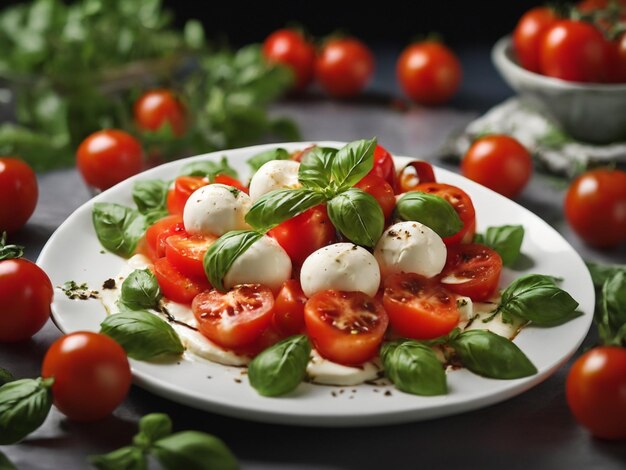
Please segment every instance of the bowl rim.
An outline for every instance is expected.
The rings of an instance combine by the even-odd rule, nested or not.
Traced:
[[[492,48],[491,55],[492,61],[498,70],[502,73],[502,69],[507,69],[516,74],[522,76],[525,80],[530,81],[538,85],[557,89],[573,91],[623,92],[626,92],[626,83],[588,83],[567,81],[562,79],[547,76],[527,70],[512,59],[512,39],[511,35],[506,35],[498,40]]]

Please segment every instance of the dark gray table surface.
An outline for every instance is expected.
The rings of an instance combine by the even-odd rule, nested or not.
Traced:
[[[87,455],[107,452],[129,443],[140,416],[152,412],[165,412],[171,416],[176,430],[197,429],[216,434],[230,446],[245,469],[284,468],[443,468],[626,469],[626,445],[595,440],[574,422],[565,402],[564,383],[571,360],[546,381],[520,396],[487,408],[450,417],[403,425],[346,429],[294,427],[249,422],[200,411],[166,400],[134,386],[126,400],[111,417],[95,424],[79,424],[68,421],[54,409],[42,428],[20,444],[0,448],[20,468],[55,469],[85,468]],[[274,107],[273,113],[291,115],[299,124],[305,140],[351,140],[376,135],[381,143],[397,154],[425,157],[437,162],[437,150],[449,134],[511,94],[489,63],[487,48],[468,48],[460,52],[466,76],[461,92],[448,107],[433,109],[415,107],[406,112],[394,111],[384,99],[367,97],[356,102],[335,102],[315,97],[282,103]],[[73,210],[90,198],[76,170],[62,170],[39,176],[40,198],[36,212],[26,227],[16,235],[15,240],[26,245],[28,258],[35,259],[48,238]],[[609,252],[598,252],[585,247],[568,228],[562,217],[563,190],[555,187],[545,178],[536,174],[518,201],[549,222],[566,237],[585,259],[626,263],[625,247]],[[19,378],[39,375],[41,361],[48,347],[61,334],[50,321],[32,340],[23,344],[0,346],[0,365],[14,372]],[[370,89],[378,93],[397,94],[393,77],[393,54],[387,48],[378,52],[379,71]],[[595,337],[593,330],[582,348],[593,344]]]

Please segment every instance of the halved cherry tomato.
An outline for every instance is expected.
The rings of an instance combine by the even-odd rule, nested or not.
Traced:
[[[184,211],[184,207],[188,199],[192,193],[201,187],[210,184],[207,178],[195,176],[183,176],[176,178],[174,184],[174,188],[168,192],[167,201],[167,208],[170,213],[182,215]]]
[[[431,164],[425,161],[416,160],[411,162],[403,168],[398,178],[399,193],[402,193],[414,190],[419,184],[436,182],[433,168]]]
[[[308,299],[303,292],[299,282],[293,278],[284,283],[275,300],[273,320],[273,325],[278,331],[287,335],[294,335],[302,332],[304,328],[304,307]]]
[[[271,324],[274,305],[274,298],[270,289],[260,284],[243,284],[232,289],[226,293],[221,293],[215,289],[201,293],[193,300],[192,309],[201,333],[211,340],[227,348],[235,348],[247,345],[258,339],[261,335]]]
[[[396,201],[394,191],[392,187],[384,178],[371,173],[367,175],[354,186],[368,193],[374,197],[382,208],[385,219],[389,219],[394,210]]]
[[[389,319],[381,303],[377,300],[361,292],[349,292],[330,290],[315,293],[307,302],[305,308],[305,322],[307,331],[316,349],[323,357],[335,362],[348,365],[358,365],[374,357],[377,353],[388,325]]]
[[[442,274],[442,282],[447,289],[459,295],[470,297],[473,301],[484,301],[489,299],[494,295],[498,288],[502,266],[502,260],[499,254],[489,247],[479,244],[460,244],[448,247],[447,261]]]
[[[212,289],[208,280],[200,278],[193,278],[186,276],[174,267],[167,258],[160,258],[154,261],[153,270],[162,293],[167,298],[177,302],[189,304],[199,293]]]
[[[248,194],[248,188],[240,181],[235,178],[229,176],[224,174],[219,174],[214,178],[213,182],[218,184],[222,184],[234,187],[247,194]]]
[[[168,237],[175,234],[185,232],[182,217],[179,215],[172,215],[163,218],[151,225],[146,231],[145,238],[147,247],[146,251],[150,254],[150,258],[154,260],[165,256],[165,242]]]
[[[198,277],[202,278],[206,277],[203,262],[204,256],[209,247],[213,244],[217,237],[213,236],[195,235],[190,235],[186,233],[180,233],[168,237],[165,241],[165,254],[170,263],[183,274],[192,277]]]
[[[268,232],[268,235],[274,238],[288,254],[294,264],[299,265],[313,252],[335,241],[336,231],[329,218],[326,209],[325,205],[319,205],[310,209],[299,215],[282,223]]]
[[[398,273],[386,278],[383,299],[384,308],[387,312],[394,331],[402,336],[415,339],[430,339],[445,335],[451,331],[458,323],[460,314],[456,302],[456,296],[444,288],[436,279],[428,278],[412,273]]]
[[[376,175],[382,178],[395,190],[396,185],[396,177],[395,166],[392,155],[381,145],[376,145],[374,152],[374,166],[368,175]]]
[[[455,186],[442,183],[424,183],[415,187],[415,190],[436,195],[445,199],[451,204],[460,217],[464,227],[454,235],[442,239],[446,245],[453,245],[459,243],[470,243],[475,235],[476,223],[475,210],[472,202],[469,196],[462,190]]]

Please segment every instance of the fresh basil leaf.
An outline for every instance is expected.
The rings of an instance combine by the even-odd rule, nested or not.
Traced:
[[[414,340],[401,340],[384,343],[381,348],[381,357],[385,373],[398,389],[407,393],[424,396],[445,395],[447,391],[446,373],[444,368],[434,352],[429,346]]]
[[[537,369],[516,344],[504,337],[485,330],[470,330],[461,333],[449,342],[454,349],[464,367],[481,376],[498,379],[515,379],[537,374]]]
[[[372,170],[374,163],[373,153],[377,143],[375,138],[370,140],[361,140],[349,143],[337,152],[331,163],[331,169],[332,177],[339,191],[344,190],[349,188],[358,182]]]
[[[443,198],[435,195],[416,191],[406,192],[397,202],[395,210],[398,218],[407,221],[417,221],[429,227],[441,237],[448,237],[453,235],[460,231],[463,227],[463,223],[458,214],[450,203]]]
[[[159,462],[166,470],[177,470],[181,469],[192,470],[218,469],[223,470],[236,470],[238,466],[237,460],[229,449],[220,439],[205,433],[194,431],[184,431],[166,437],[156,441],[151,449]]]
[[[166,209],[157,209],[148,212],[144,214],[145,221],[147,226],[151,225],[161,219],[170,215],[169,211]]]
[[[333,191],[331,180],[331,164],[337,152],[336,149],[316,147],[307,152],[302,159],[299,169],[298,178],[301,185],[305,188],[321,191]]]
[[[368,247],[374,247],[381,236],[384,228],[384,215],[381,207],[373,196],[357,188],[350,188],[331,199],[327,205],[328,214],[333,224],[347,239],[356,244]]]
[[[110,315],[100,324],[101,328],[100,333],[105,334],[113,339],[123,347],[130,358],[146,361],[164,356],[179,356],[184,352],[184,348],[178,336],[170,324],[153,314],[146,311],[123,312]]]
[[[137,206],[140,213],[145,214],[157,211],[162,211],[166,210],[166,200],[169,187],[169,183],[161,180],[141,180],[134,183],[132,191],[132,196],[134,201]]]
[[[626,272],[626,265],[607,265],[590,262],[587,262],[586,264],[588,268],[591,275],[594,286],[597,289],[601,289],[606,281],[611,278],[619,272]]]
[[[143,450],[140,448],[132,446],[124,447],[103,455],[90,456],[89,461],[96,469],[101,470],[147,470],[148,466],[147,458]]]
[[[306,335],[297,335],[284,339],[257,355],[248,366],[248,376],[251,386],[260,394],[264,396],[279,396],[291,392],[302,382],[306,374],[306,369],[311,351],[311,345]]]
[[[51,378],[46,379],[39,378],[35,379],[21,379],[4,384],[0,389],[0,445],[13,444],[20,441],[43,424],[52,406],[52,396],[50,388],[53,382]]]
[[[226,292],[223,282],[224,277],[236,259],[248,249],[253,244],[261,238],[263,234],[254,231],[240,230],[238,231],[230,231],[223,235],[212,244],[205,254],[203,261],[204,269],[208,279],[213,287],[221,292]]]
[[[601,336],[605,343],[620,345],[622,338],[617,333],[626,323],[626,272],[620,271],[606,280],[602,289],[601,304],[600,308],[601,314],[600,320],[598,325]]]
[[[16,380],[11,372],[3,368],[0,368],[0,386],[1,386],[9,382]]]
[[[184,166],[178,176],[200,176],[209,178],[209,181],[213,181],[216,175],[223,174],[234,178],[238,178],[237,172],[228,163],[227,157],[223,156],[220,161],[209,160],[190,163]]]
[[[576,311],[579,304],[566,292],[557,286],[554,277],[535,274],[529,274],[521,277],[512,282],[503,292],[497,311],[502,313],[504,317],[511,315],[527,320],[538,326],[554,326],[566,322],[580,315]]]
[[[152,413],[142,417],[139,422],[139,431],[148,438],[150,443],[163,438],[172,434],[172,422],[169,416],[163,413]]]
[[[162,296],[156,277],[151,270],[146,268],[142,270],[136,269],[128,275],[121,285],[121,295],[120,299],[124,305],[133,310],[149,309],[157,307],[158,303]]]
[[[285,221],[294,217],[311,208],[323,203],[325,199],[323,195],[315,191],[308,189],[280,189],[265,194],[254,203],[246,215],[245,220],[249,225],[258,230],[262,231],[266,231]]]
[[[283,148],[276,148],[274,149],[268,150],[260,153],[253,156],[247,160],[248,165],[250,166],[253,172],[258,171],[264,164],[274,160],[289,160],[290,156],[288,152]]]
[[[517,260],[520,254],[524,235],[524,229],[522,225],[505,225],[501,226],[488,227],[481,243],[494,249],[501,257],[504,266],[512,266]]]
[[[117,254],[124,257],[130,257],[133,253],[140,238],[144,235],[147,225],[144,217],[137,211],[117,204],[109,203],[95,203],[93,209],[92,218],[97,237],[104,248]]]

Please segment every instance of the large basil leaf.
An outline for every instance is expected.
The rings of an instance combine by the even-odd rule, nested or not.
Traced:
[[[142,214],[146,214],[157,211],[164,211],[166,208],[166,200],[169,187],[169,183],[162,180],[141,180],[134,183],[132,193],[133,200]]]
[[[451,339],[450,344],[454,349],[464,367],[475,373],[486,377],[498,379],[515,379],[529,376],[537,373],[537,369],[521,350],[511,340],[486,330],[468,330]]]
[[[266,231],[285,221],[294,217],[311,208],[323,203],[325,199],[323,195],[315,191],[308,189],[280,189],[265,194],[254,203],[246,215],[245,220],[249,225],[258,230],[262,231]]]
[[[425,396],[443,395],[447,393],[446,373],[444,368],[431,347],[414,340],[400,340],[382,344],[381,356],[385,373],[398,389],[407,393]]]
[[[223,156],[220,161],[210,160],[194,162],[185,165],[181,170],[179,174],[181,176],[200,176],[209,178],[209,181],[213,181],[216,175],[222,174],[230,176],[234,178],[239,178],[236,170],[229,166],[227,158]]]
[[[202,470],[209,469],[234,470],[238,468],[237,460],[225,444],[219,439],[211,435],[195,431],[183,431],[163,438],[155,442],[151,450],[155,455],[160,464],[167,470]]]
[[[255,357],[248,367],[248,376],[251,386],[256,389],[259,394],[266,396],[277,396],[285,394],[293,390],[301,383],[305,376],[311,350],[311,346],[307,337],[303,335],[296,335],[283,340],[265,350]]]
[[[478,242],[488,246],[495,250],[501,257],[504,266],[512,266],[519,257],[524,236],[524,229],[522,225],[505,225],[499,226],[489,227]]]
[[[118,204],[110,203],[95,203],[93,209],[92,218],[97,237],[104,248],[117,254],[124,257],[130,257],[133,253],[139,240],[143,235],[147,227],[145,218],[136,210]]]
[[[382,234],[384,227],[384,215],[381,207],[374,197],[367,193],[357,188],[350,188],[331,199],[328,203],[327,207],[329,217],[334,225],[347,239],[356,244],[368,247],[374,247]]]
[[[421,223],[432,229],[441,237],[448,237],[454,235],[462,229],[463,223],[459,216],[450,203],[443,198],[435,195],[416,191],[406,192],[397,202],[395,210],[398,218],[407,221],[416,221]]]
[[[137,310],[153,308],[157,307],[160,299],[162,295],[156,277],[150,269],[144,269],[142,270],[136,269],[128,275],[128,276],[123,282],[121,288],[121,302],[131,310]]]
[[[331,163],[331,169],[332,177],[339,191],[352,187],[372,170],[374,162],[373,154],[377,143],[375,138],[370,140],[361,140],[350,143],[338,150]]]
[[[184,352],[184,348],[178,336],[170,324],[153,314],[146,311],[126,311],[107,316],[101,324],[100,332],[109,336],[123,347],[129,357],[139,360],[149,360],[165,356],[178,356]]]
[[[268,150],[260,153],[253,156],[247,160],[248,165],[250,166],[253,172],[258,171],[264,164],[274,160],[288,160],[290,157],[289,153],[283,148],[276,148],[274,149]]]
[[[52,396],[50,388],[53,382],[51,378],[46,379],[39,378],[35,379],[23,379],[10,382],[0,387],[0,445],[13,444],[20,441],[43,424],[52,406]]]
[[[331,164],[338,150],[329,148],[313,147],[303,158],[299,167],[298,180],[303,187],[320,191],[331,192],[332,194],[333,189],[331,183]]]
[[[203,261],[205,272],[212,286],[216,289],[222,292],[226,292],[223,282],[224,277],[236,259],[249,248],[253,244],[261,238],[263,234],[253,231],[243,230],[227,232],[223,235],[210,246],[205,255]]]

